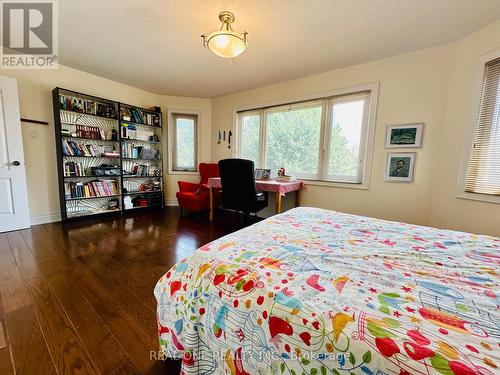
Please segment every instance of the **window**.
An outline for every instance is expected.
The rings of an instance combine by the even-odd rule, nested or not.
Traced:
[[[172,133],[171,137],[172,159],[172,163],[171,167],[173,171],[197,171],[197,132],[198,116],[193,114],[186,114],[174,113],[171,115],[172,121]]]
[[[242,140],[240,156],[245,159],[254,161],[255,165],[260,165],[260,115],[259,113],[247,113],[242,117],[241,126],[241,140]]]
[[[366,184],[368,171],[366,162],[373,131],[370,127],[369,114],[373,90],[364,90],[357,93],[324,98],[248,111],[239,112],[238,118],[239,124],[239,157],[255,161],[256,167],[271,169],[274,174],[283,166],[288,173],[304,179],[356,184]]]
[[[484,67],[484,75],[480,102],[473,136],[472,149],[470,154],[465,186],[465,191],[469,193],[474,193],[485,194],[493,196],[500,196],[500,57],[486,63]]]
[[[292,106],[275,110],[269,110],[265,111],[265,120],[266,124],[265,135],[265,167],[275,171],[283,167],[287,170],[303,177],[315,178],[318,174],[319,170],[318,154],[320,146],[321,120],[322,114],[322,103],[305,106]]]

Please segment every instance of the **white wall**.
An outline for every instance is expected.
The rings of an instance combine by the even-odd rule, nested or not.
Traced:
[[[199,145],[198,156],[199,154],[198,162],[209,162],[211,159],[211,145],[210,141],[212,114],[212,104],[210,99],[169,96],[161,96],[160,98],[162,105],[165,121],[168,121],[168,111],[188,111],[195,111],[199,113],[198,126],[198,133]],[[194,182],[199,182],[200,178],[199,174],[178,172],[172,171],[166,181],[166,199],[165,203],[168,205],[177,205],[177,200],[175,195],[178,190],[178,186],[177,182],[180,180]],[[164,155],[167,156],[167,128],[165,125],[164,141],[163,145],[164,151]],[[165,157],[164,170],[167,174],[168,168],[167,157]]]
[[[438,136],[440,152],[436,161],[431,209],[429,224],[433,226],[451,228],[477,233],[485,233],[500,236],[500,204],[481,202],[457,198],[456,195],[459,172],[462,167],[462,157],[467,133],[471,131],[476,110],[478,93],[476,89],[480,71],[480,61],[482,57],[496,51],[500,52],[500,21],[469,36],[455,44],[452,49],[450,72],[450,81],[445,111],[445,119],[441,132]]]
[[[161,106],[164,117],[164,125],[166,125],[167,109],[182,109],[199,111],[201,116],[200,129],[206,141],[202,141],[200,145],[201,160],[210,160],[210,145],[208,138],[211,127],[211,101],[207,99],[192,98],[158,95],[97,76],[63,66],[59,66],[58,70],[27,71],[1,70],[0,74],[16,78],[18,83],[21,117],[49,122],[49,126],[22,123],[22,128],[27,176],[29,204],[32,223],[38,223],[59,220],[59,209],[57,171],[51,90],[56,87],[62,87],[72,90],[144,107]],[[178,175],[167,175],[165,179],[165,197],[167,203],[175,202],[175,193],[177,189]],[[164,171],[168,171],[166,158],[164,158]],[[186,178],[196,180],[196,176],[190,176]],[[164,141],[166,136],[166,126],[164,132]],[[164,146],[164,151],[166,151],[166,140]]]

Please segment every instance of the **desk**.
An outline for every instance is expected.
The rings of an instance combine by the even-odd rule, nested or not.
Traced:
[[[281,213],[282,207],[282,196],[289,192],[296,191],[295,205],[300,207],[300,195],[304,185],[302,181],[284,182],[273,180],[256,180],[256,191],[274,192],[276,197],[275,210],[275,214]],[[220,176],[215,178],[208,178],[207,185],[210,189],[210,221],[213,221],[214,214],[213,199],[213,188],[222,188]]]

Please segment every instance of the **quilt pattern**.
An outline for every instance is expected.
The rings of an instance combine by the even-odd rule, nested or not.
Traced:
[[[157,315],[160,348],[166,356],[183,358],[183,374],[229,374],[234,375],[267,374],[316,375],[335,374],[396,374],[491,375],[500,373],[500,238],[476,235],[363,217],[314,208],[300,207],[268,219],[205,245],[170,269],[157,283],[154,292],[158,304]]]

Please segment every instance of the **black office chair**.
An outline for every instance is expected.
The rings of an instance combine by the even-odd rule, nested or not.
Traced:
[[[256,192],[254,165],[253,161],[249,160],[232,158],[221,160],[218,163],[221,180],[222,190],[222,208],[245,212],[245,217],[250,213],[256,213],[268,206],[268,197],[267,192]]]

